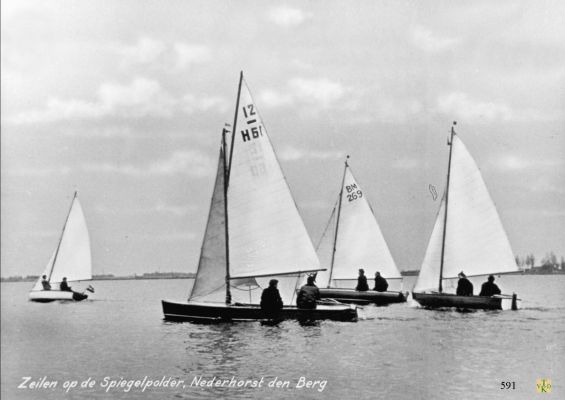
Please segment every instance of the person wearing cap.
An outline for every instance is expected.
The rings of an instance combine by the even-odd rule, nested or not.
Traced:
[[[360,291],[368,291],[369,289],[366,276],[364,274],[364,269],[359,269],[359,273],[357,286],[355,290]]]
[[[60,290],[63,291],[72,291],[71,287],[68,286],[67,279],[66,277],[63,277],[63,279],[60,285]]]
[[[472,296],[473,294],[473,286],[472,284],[467,278],[463,271],[461,271],[458,276],[459,276],[458,286],[457,287],[456,294],[462,296]]]
[[[320,293],[318,288],[315,284],[315,276],[308,276],[307,280],[307,284],[301,287],[297,296],[297,304],[298,308],[312,309],[316,309],[316,301],[320,299]]]
[[[497,294],[501,294],[501,290],[499,288],[494,282],[495,279],[493,275],[489,275],[487,282],[483,283],[481,289],[479,296],[492,296]]]
[[[381,276],[379,271],[377,271],[375,275],[375,285],[373,290],[380,292],[383,292],[387,291],[388,287],[388,283],[385,278]]]
[[[261,298],[260,306],[262,310],[271,313],[275,313],[279,311],[283,308],[283,304],[278,288],[277,289],[278,280],[274,279],[271,279],[267,288],[263,290]]]

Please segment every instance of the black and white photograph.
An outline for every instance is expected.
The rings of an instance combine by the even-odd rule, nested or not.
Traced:
[[[1,399],[362,399],[421,400],[482,399],[565,399],[565,3],[558,1],[271,0],[1,0],[0,248],[1,252]]]

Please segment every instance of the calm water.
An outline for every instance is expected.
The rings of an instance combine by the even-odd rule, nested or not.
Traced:
[[[109,398],[124,399],[263,398],[456,399],[500,399],[565,398],[565,276],[507,276],[501,288],[513,288],[524,300],[520,311],[460,313],[417,309],[406,304],[364,308],[366,319],[355,323],[323,322],[308,327],[289,320],[277,326],[263,326],[258,322],[212,325],[163,322],[160,299],[185,299],[191,280],[94,281],[96,300],[77,303],[36,304],[26,301],[30,283],[1,283],[1,351],[1,399],[58,399]],[[117,388],[101,387],[110,380],[142,381],[146,377],[151,381],[173,378],[185,382],[176,388]],[[259,388],[247,387],[190,387],[197,377],[225,380],[263,380]],[[24,376],[58,382],[54,389],[18,389]],[[536,393],[536,379],[550,378],[553,392],[548,395]],[[95,381],[93,388],[63,388],[65,382],[79,385],[89,378]],[[323,381],[314,388],[296,388],[301,377],[311,381]],[[288,382],[288,387],[268,387],[274,379]],[[515,389],[501,389],[501,381],[514,382]]]

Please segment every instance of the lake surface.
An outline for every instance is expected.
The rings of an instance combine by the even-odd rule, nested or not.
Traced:
[[[186,299],[192,279],[160,280],[94,281],[95,298],[84,302],[40,304],[29,302],[26,295],[34,283],[1,283],[1,399],[192,399],[207,398],[406,399],[565,399],[565,276],[508,276],[497,280],[504,292],[516,291],[523,300],[519,311],[497,311],[465,313],[419,309],[406,304],[363,308],[365,319],[356,323],[326,322],[305,326],[293,321],[286,321],[277,326],[264,326],[257,322],[210,325],[164,322],[160,299]],[[551,394],[536,393],[537,379],[551,379]],[[44,378],[43,385],[56,381],[55,388],[30,388],[30,383]],[[213,379],[224,387],[199,387],[194,384]],[[501,389],[501,382],[514,382],[509,389]],[[404,286],[410,288],[414,277],[408,277]],[[111,382],[120,383],[126,386],[108,388]],[[161,387],[147,387],[148,381]]]

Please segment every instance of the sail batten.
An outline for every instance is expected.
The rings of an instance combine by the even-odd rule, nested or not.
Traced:
[[[441,247],[444,221],[446,231],[444,256],[443,279],[451,279],[456,277],[461,270],[469,276],[477,276],[518,271],[510,244],[503,226],[479,169],[472,157],[458,136],[454,135],[451,142],[452,150],[451,173],[449,188],[449,206],[447,212],[447,218],[445,222],[445,195],[442,201],[414,291],[438,290],[439,267],[441,260]]]

